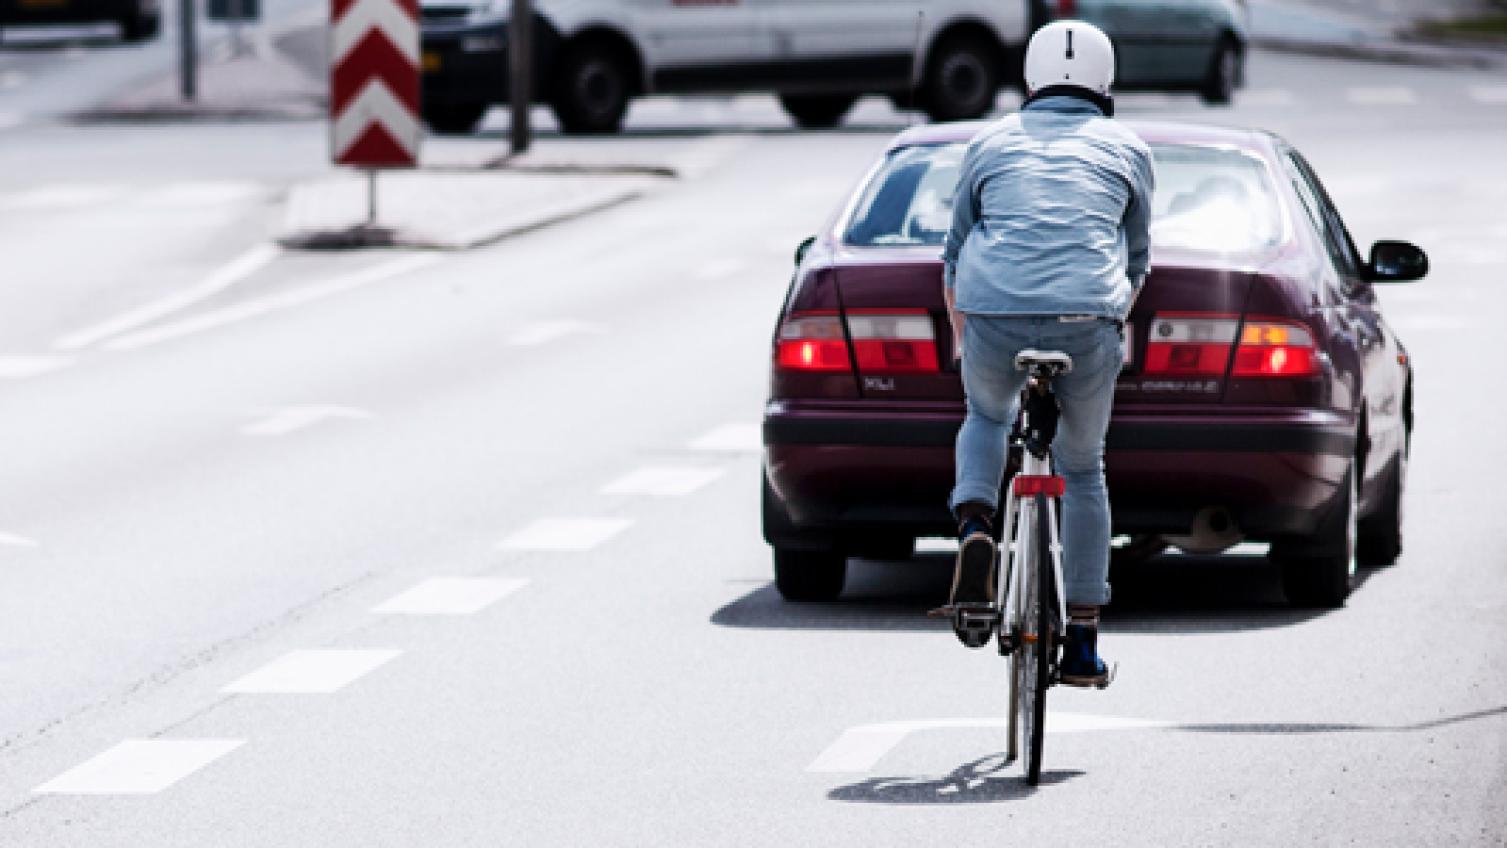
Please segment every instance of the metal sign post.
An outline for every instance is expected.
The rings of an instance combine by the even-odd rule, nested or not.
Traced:
[[[512,154],[517,155],[527,152],[531,143],[530,110],[533,98],[533,55],[532,22],[533,12],[531,0],[512,0],[509,23],[509,34],[511,137]]]
[[[195,20],[196,16],[195,0],[180,0],[180,72],[181,94],[184,101],[191,102],[197,98],[197,52]]]

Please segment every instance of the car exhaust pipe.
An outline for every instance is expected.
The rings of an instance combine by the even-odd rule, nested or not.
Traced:
[[[1166,541],[1188,554],[1218,554],[1241,542],[1244,537],[1233,518],[1225,507],[1211,507],[1200,509],[1193,521],[1189,535],[1183,536],[1165,536]]]

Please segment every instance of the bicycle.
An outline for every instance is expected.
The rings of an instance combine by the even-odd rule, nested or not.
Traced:
[[[1067,620],[1056,505],[1065,492],[1065,480],[1053,472],[1050,452],[1060,413],[1051,380],[1072,370],[1072,357],[1060,351],[1025,350],[1016,355],[1015,368],[1029,372],[1010,444],[1011,466],[1019,468],[1009,483],[1000,528],[1009,533],[1000,544],[1003,578],[997,582],[998,599],[994,605],[961,606],[954,610],[957,627],[969,630],[985,643],[993,633],[1001,655],[1011,661],[1006,762],[1022,759],[1027,783],[1034,786],[1040,781],[1045,725],[1046,690],[1059,682],[1063,627]]]

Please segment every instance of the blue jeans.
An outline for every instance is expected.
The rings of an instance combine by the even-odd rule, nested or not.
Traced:
[[[987,502],[997,510],[1006,460],[1006,446],[1026,376],[1014,367],[1014,358],[1023,349],[1064,351],[1073,358],[1073,370],[1053,381],[1062,416],[1052,450],[1055,471],[1066,479],[1066,491],[1062,506],[1062,536],[1066,601],[1071,604],[1102,605],[1109,602],[1108,569],[1110,538],[1110,514],[1103,467],[1104,446],[1116,381],[1123,359],[1123,341],[1117,325],[1105,320],[1061,321],[1054,317],[997,317],[970,315],[965,318],[962,371],[968,413],[956,440],[956,484],[949,503],[954,510],[965,501]]]

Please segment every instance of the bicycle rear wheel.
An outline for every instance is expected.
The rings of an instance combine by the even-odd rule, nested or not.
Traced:
[[[1035,497],[1035,521],[1030,558],[1032,569],[1027,576],[1030,583],[1028,617],[1034,638],[1027,640],[1031,647],[1029,676],[1032,689],[1027,695],[1031,712],[1024,722],[1027,731],[1025,768],[1027,784],[1034,786],[1040,782],[1044,744],[1046,695],[1052,681],[1051,661],[1056,647],[1056,629],[1053,623],[1053,612],[1056,602],[1054,591],[1054,570],[1049,549],[1051,537],[1049,530],[1050,515],[1043,494]]]
[[[1015,703],[1026,781],[1033,786],[1039,782],[1042,753],[1045,688],[1042,684],[1046,667],[1041,625],[1045,604],[1041,590],[1044,583],[1040,578],[1043,568],[1041,526],[1035,515],[1042,505],[1033,501],[1021,505],[1021,536],[1018,550],[1021,594],[1018,621],[1020,636],[1015,658],[1018,694]]]

